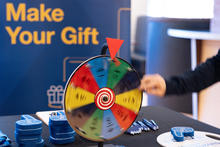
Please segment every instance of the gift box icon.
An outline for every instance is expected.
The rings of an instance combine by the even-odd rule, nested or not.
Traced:
[[[51,85],[49,89],[47,90],[48,102],[48,106],[51,108],[55,108],[59,109],[62,108],[63,98],[64,90],[62,85],[54,86],[56,85]]]

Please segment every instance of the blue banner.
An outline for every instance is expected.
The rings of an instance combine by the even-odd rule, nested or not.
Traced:
[[[28,113],[34,113],[38,111],[54,109],[61,109],[63,96],[64,88],[69,76],[79,64],[89,58],[100,54],[102,45],[106,42],[105,38],[108,37],[125,40],[117,55],[129,61],[130,61],[130,0],[111,0],[107,1],[99,0],[76,0],[72,1],[68,0],[49,0],[45,1],[41,0],[1,0],[0,3],[0,89],[0,115]]]

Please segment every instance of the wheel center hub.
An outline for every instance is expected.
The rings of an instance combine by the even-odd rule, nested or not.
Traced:
[[[112,107],[115,102],[115,95],[113,91],[114,90],[109,89],[111,88],[104,87],[106,88],[102,88],[96,93],[95,98],[95,103],[98,108],[102,110],[106,110]]]

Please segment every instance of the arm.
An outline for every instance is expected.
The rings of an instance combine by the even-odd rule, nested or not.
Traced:
[[[203,89],[206,88],[216,82],[219,81],[220,59],[220,50],[218,54],[218,55],[215,56],[209,59],[204,63],[196,67],[197,68],[193,71],[189,71],[179,76],[175,76],[171,77],[170,78],[165,80],[166,82],[166,95],[171,94],[182,94],[192,92],[198,92]]]
[[[149,75],[145,75],[142,79],[141,81],[140,90],[144,90],[149,94],[157,95],[158,96],[162,96],[172,94],[182,94],[190,92],[197,92],[209,86],[218,81],[220,81],[220,49],[218,53],[216,56],[215,56],[209,59],[204,63],[200,65],[193,71],[189,71],[181,75],[177,76],[173,76],[168,79],[165,79],[158,74]]]

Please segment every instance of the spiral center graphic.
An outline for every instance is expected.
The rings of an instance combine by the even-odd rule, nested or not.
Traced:
[[[112,107],[115,102],[115,95],[112,89],[105,87],[106,88],[102,88],[96,93],[95,98],[95,103],[98,108],[102,110],[106,110]]]
[[[103,99],[103,102],[107,102],[108,101],[108,97],[106,96],[105,96],[101,99]]]

